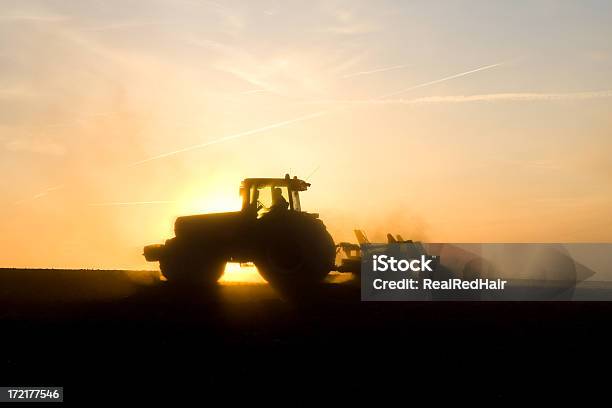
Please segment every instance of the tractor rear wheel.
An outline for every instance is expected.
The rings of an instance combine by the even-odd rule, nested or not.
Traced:
[[[287,212],[283,214],[265,216],[261,219],[260,242],[257,259],[255,263],[260,273],[269,283],[284,286],[302,287],[320,283],[334,267],[335,255],[335,246],[332,238],[321,221],[307,214]]]

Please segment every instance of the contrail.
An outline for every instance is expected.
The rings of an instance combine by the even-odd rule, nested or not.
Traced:
[[[109,202],[91,203],[88,205],[93,206],[123,206],[144,205],[167,204],[177,203],[175,202],[177,201],[135,201],[133,202]]]
[[[612,98],[612,90],[602,90],[600,91],[572,92],[566,93],[545,93],[523,92],[488,94],[460,95],[433,96],[408,99],[401,98],[397,99],[374,99],[352,100],[323,100],[310,103],[319,104],[373,105],[408,105],[464,103],[481,102],[531,102],[542,101],[546,102],[561,101],[575,101],[595,99]]]
[[[410,67],[412,65],[396,65],[394,66],[387,67],[366,71],[362,71],[346,75],[341,78],[345,79],[350,78],[358,76],[389,71],[394,70]]]
[[[328,114],[332,112],[340,110],[340,108],[336,108],[317,112],[292,119],[272,124],[259,128],[227,136],[207,142],[151,157],[147,159],[132,163],[127,167],[134,167],[148,162],[201,148],[246,136],[255,134],[282,127],[290,124],[308,120]],[[374,98],[371,101],[379,100],[415,89],[460,77],[503,65],[507,62],[496,63],[471,70],[413,86],[404,90]],[[171,201],[149,201],[145,202],[125,202],[103,203],[91,203],[92,206],[109,206],[132,205],[157,204],[171,203]],[[30,200],[34,200],[42,197],[52,191],[62,188],[62,186],[58,186],[47,189],[33,197],[15,202],[15,206]]]
[[[304,180],[309,180],[312,175],[313,175],[319,170],[320,166],[321,165],[317,165],[315,169],[306,177],[305,176]]]
[[[575,92],[565,93],[539,93],[527,92],[488,94],[464,95],[437,96],[417,98],[412,100],[404,101],[404,103],[454,103],[477,102],[514,101],[547,101],[570,100],[578,100],[591,99],[608,98],[612,97],[612,90],[604,90],[600,91]]]
[[[383,95],[374,99],[383,99],[400,94],[416,89],[443,82],[464,76],[481,71],[487,70],[493,68],[506,64],[506,62],[501,62],[495,64],[483,66],[478,68],[467,71],[442,78],[436,80],[430,81],[423,83],[398,91]]]
[[[47,195],[52,192],[63,188],[65,186],[63,185],[59,185],[57,186],[51,187],[44,190],[31,197],[23,199],[20,200],[14,203],[14,205],[20,205],[28,201],[31,201],[39,199]]]
[[[385,99],[393,96],[398,95],[412,90],[447,81],[474,73],[507,64],[508,61],[498,63],[484,66],[449,76],[438,79],[415,85],[399,91],[396,91],[368,99],[356,100],[330,100],[308,101],[303,103],[310,104],[318,104],[333,103],[348,104],[387,103],[387,102],[394,103],[412,103],[418,99],[411,100],[397,99],[391,100]],[[426,97],[419,99],[427,99]]]
[[[325,111],[321,111],[306,115],[296,118],[279,122],[236,134],[230,135],[207,142],[187,147],[177,150],[155,156],[130,164],[128,167],[137,166],[152,161],[182,153],[206,147],[231,140],[255,134],[282,127],[291,124],[315,118],[327,114],[329,110]]]
[[[129,164],[128,167],[132,167],[156,160],[182,153],[206,147],[231,140],[264,132],[269,130],[286,126],[291,124],[308,120],[328,114],[333,111],[338,110],[337,108],[317,112],[291,119],[243,132],[227,136],[207,142],[187,147],[158,155]],[[500,63],[484,66],[468,71],[456,74],[410,87],[406,89],[377,97],[371,100],[378,100],[419,88],[460,77],[499,66],[506,63],[501,61]]]

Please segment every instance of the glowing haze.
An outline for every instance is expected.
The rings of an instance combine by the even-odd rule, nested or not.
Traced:
[[[244,177],[281,177],[287,172],[303,177],[311,174],[312,189],[302,197],[303,208],[320,213],[336,240],[352,240],[352,228],[363,228],[374,241],[391,232],[429,241],[612,241],[612,32],[610,3],[595,1],[470,2],[251,1],[147,0],[137,1],[4,0],[0,5],[0,267],[148,268],[141,255],[142,245],[170,238],[176,215],[239,209],[238,184]]]

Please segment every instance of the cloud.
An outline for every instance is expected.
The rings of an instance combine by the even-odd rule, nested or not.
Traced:
[[[252,89],[254,90],[250,90],[242,92],[241,94],[244,95],[259,93],[263,93],[268,91],[265,89]]]
[[[227,73],[253,86],[258,90],[264,90],[278,95],[279,91],[276,86],[267,80],[271,75],[276,73],[279,69],[279,63],[272,61],[262,61],[250,53],[238,47],[211,40],[192,39],[187,41],[189,44],[215,52],[219,56],[213,64],[213,67],[219,71]],[[250,71],[247,67],[252,67]]]
[[[361,23],[357,24],[348,24],[335,26],[331,27],[323,28],[317,31],[336,34],[349,35],[353,35],[370,33],[375,32],[379,30],[378,26],[371,23]]]
[[[325,83],[330,79],[325,67],[329,65],[330,57],[319,50],[305,48],[297,50],[292,49],[280,51],[261,53],[256,53],[245,49],[241,46],[210,40],[193,38],[186,40],[187,43],[213,52],[211,67],[220,72],[228,74],[242,82],[249,84],[252,90],[263,90],[274,95],[286,97],[304,97],[304,95],[318,95],[319,97],[327,92],[328,87]],[[332,60],[338,60],[335,54]]]
[[[359,52],[351,52],[351,55],[347,58],[343,56],[340,62],[335,64],[334,66],[329,69],[329,72],[334,75],[338,75],[343,72],[355,66],[359,63],[363,61],[368,54],[368,52],[364,50],[360,50]]]
[[[230,34],[238,34],[244,29],[247,23],[247,19],[242,9],[235,7],[230,7],[227,5],[220,2],[201,0],[193,0],[195,1],[184,0],[185,3],[190,3],[196,6],[202,6],[216,14],[216,19],[219,24],[224,27],[226,32]],[[168,0],[169,5],[174,6],[175,0]]]
[[[12,88],[8,88],[0,89],[0,100],[5,99],[5,100],[12,99],[22,99],[32,97],[38,94],[32,90],[28,89],[24,87],[14,87]]]
[[[316,31],[335,34],[346,35],[354,35],[372,33],[380,30],[380,25],[373,22],[368,19],[356,15],[352,10],[331,7],[327,6],[325,11],[333,19],[333,23],[329,26],[317,29]]]
[[[59,15],[5,15],[0,17],[0,22],[39,22],[48,23],[61,22],[69,19],[68,17]]]
[[[577,100],[607,98],[612,97],[612,90],[605,90],[601,91],[580,92],[570,93],[503,93],[487,94],[465,95],[439,96],[434,96],[413,99],[405,102],[412,103],[454,103],[477,102],[515,101],[546,101],[569,100]]]
[[[270,83],[265,80],[261,79],[262,75],[248,71],[246,70],[228,66],[224,66],[220,64],[216,64],[216,68],[220,71],[228,73],[250,84],[250,85],[258,87],[258,90],[263,90],[275,94],[280,94],[280,93],[276,86]]]
[[[132,21],[127,21],[95,26],[89,27],[82,30],[87,31],[98,32],[116,30],[136,28],[150,27],[161,26],[166,26],[179,25],[180,23],[169,21],[139,21],[136,20]]]
[[[397,104],[412,105],[452,103],[493,102],[510,102],[533,101],[549,101],[582,100],[608,98],[612,97],[612,90],[565,93],[538,93],[526,92],[460,95],[436,96],[414,98],[408,99],[404,98],[396,99],[374,99],[352,100],[325,100],[310,102],[308,104],[349,104],[380,105]]]

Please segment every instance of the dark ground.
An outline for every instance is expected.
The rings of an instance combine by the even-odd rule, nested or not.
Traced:
[[[488,395],[498,398],[511,398],[527,392],[537,392],[547,396],[564,397],[567,393],[587,395],[601,390],[598,379],[605,380],[610,366],[612,303],[582,302],[515,303],[443,302],[360,303],[359,287],[352,283],[331,283],[299,296],[280,295],[267,285],[222,285],[210,290],[174,291],[149,272],[32,270],[0,269],[1,369],[0,385],[65,386],[65,401],[117,400],[121,397],[156,399],[160,398],[205,400],[204,388],[231,390],[225,398],[244,397],[244,390],[258,389],[245,397],[264,400],[285,388],[300,389],[304,396],[320,390],[361,397],[394,393],[401,399]]]

